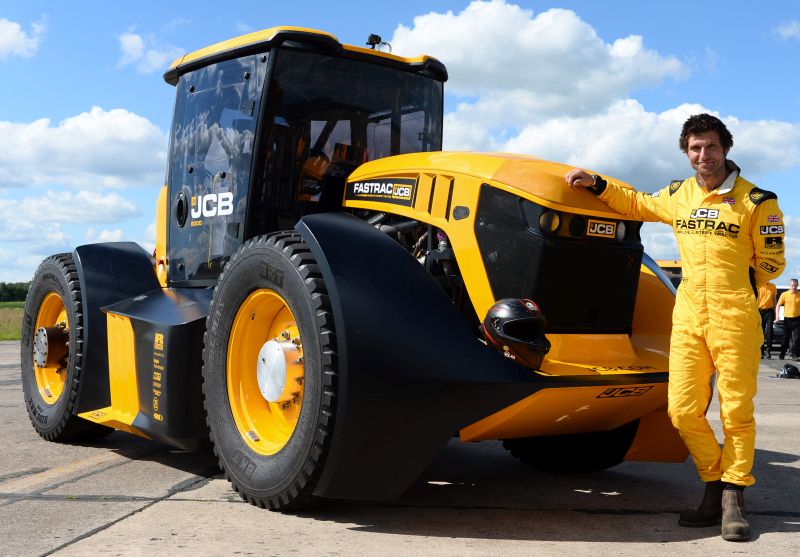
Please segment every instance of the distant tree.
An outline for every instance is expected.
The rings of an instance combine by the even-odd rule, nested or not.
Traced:
[[[0,281],[0,302],[11,301],[24,301],[26,297],[30,282],[6,283]]]

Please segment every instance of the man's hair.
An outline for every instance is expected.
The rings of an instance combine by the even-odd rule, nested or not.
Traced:
[[[793,282],[798,283],[798,279],[794,278],[792,278],[791,280],[790,278],[790,283]]]
[[[711,115],[703,113],[691,116],[686,121],[683,126],[679,141],[679,146],[682,152],[687,152],[688,148],[688,140],[690,135],[696,135],[711,131],[715,131],[718,133],[722,147],[726,150],[730,149],[733,145],[733,136],[722,121]]]

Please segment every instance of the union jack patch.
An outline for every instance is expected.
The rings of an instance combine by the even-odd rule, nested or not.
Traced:
[[[768,222],[775,223],[780,222],[780,218],[779,215],[768,215],[768,219],[767,217]]]
[[[735,203],[735,198],[733,197],[723,197],[722,202],[730,205],[734,205]]]

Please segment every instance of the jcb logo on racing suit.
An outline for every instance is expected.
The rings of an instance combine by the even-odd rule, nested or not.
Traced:
[[[718,209],[698,208],[694,209],[690,215],[690,218],[700,218],[717,219],[719,214]]]
[[[760,226],[760,235],[771,235],[782,234],[784,233],[784,229],[783,225],[770,225],[766,226]]]
[[[212,193],[204,195],[192,197],[191,217],[195,219],[201,216],[206,218],[229,215],[233,213],[233,192],[224,192],[217,194]]]
[[[599,221],[590,219],[588,222],[587,235],[590,236],[608,238],[613,238],[616,233],[616,223],[603,221]]]

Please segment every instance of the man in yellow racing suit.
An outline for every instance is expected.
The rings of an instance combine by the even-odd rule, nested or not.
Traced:
[[[690,117],[683,126],[680,143],[697,175],[675,182],[652,194],[635,191],[575,168],[565,176],[569,185],[588,187],[613,209],[637,220],[666,222],[674,228],[683,265],[683,278],[677,293],[670,350],[669,413],[691,454],[701,479],[706,483],[705,497],[698,509],[681,513],[679,524],[686,526],[707,526],[722,523],[722,538],[736,542],[749,539],[751,530],[744,515],[743,488],[756,482],[751,473],[754,457],[755,427],[753,402],[763,336],[755,289],[781,274],[785,266],[783,217],[774,193],[762,190],[739,175],[740,169],[726,157],[734,139],[723,123],[713,116],[703,114]],[[722,450],[706,418],[711,392],[710,380],[716,368],[724,438]]]

